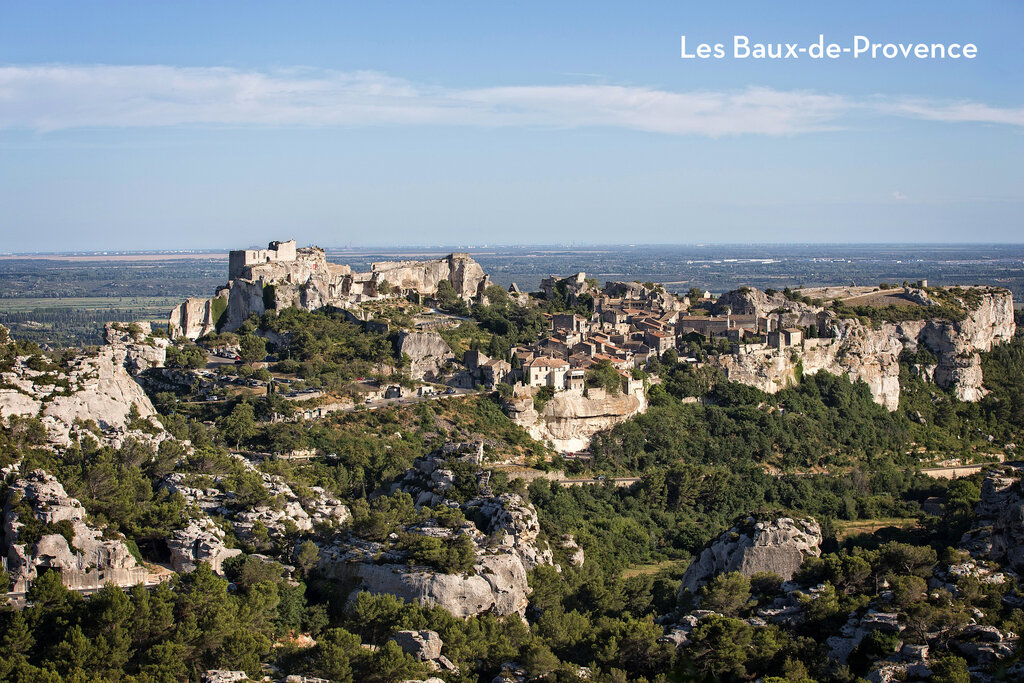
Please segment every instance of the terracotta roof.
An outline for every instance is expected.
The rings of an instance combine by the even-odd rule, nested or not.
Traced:
[[[564,360],[546,357],[538,357],[528,363],[528,367],[568,367],[568,362]]]

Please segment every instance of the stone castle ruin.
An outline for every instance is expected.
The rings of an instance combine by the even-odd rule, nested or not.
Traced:
[[[355,272],[350,266],[328,262],[325,251],[318,247],[297,247],[294,240],[270,242],[267,249],[232,250],[229,257],[229,282],[210,299],[192,298],[172,309],[168,322],[172,337],[183,336],[194,339],[218,330],[227,331],[236,329],[252,314],[261,314],[268,309],[298,308],[316,310],[330,306],[342,309],[353,309],[361,302],[387,296],[435,296],[441,281],[447,281],[459,296],[468,301],[480,298],[491,281],[480,266],[466,253],[453,253],[439,259],[420,261],[389,261],[372,263],[369,272]]]
[[[289,263],[297,260],[297,249],[295,240],[289,240],[284,242],[276,241],[270,242],[267,249],[249,250],[231,250],[229,257],[229,279],[242,278],[246,267],[269,263]]]

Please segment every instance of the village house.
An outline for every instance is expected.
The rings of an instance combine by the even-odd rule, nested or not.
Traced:
[[[524,366],[526,384],[535,387],[547,386],[560,389],[565,387],[565,377],[569,369],[569,363],[564,360],[548,357],[537,357]]]
[[[768,334],[768,343],[770,347],[779,348],[779,349],[793,346],[797,346],[802,343],[803,333],[800,328],[786,328],[781,330],[773,331]]]
[[[676,340],[674,335],[668,332],[648,330],[644,334],[643,343],[655,351],[660,356],[670,349],[676,348]]]

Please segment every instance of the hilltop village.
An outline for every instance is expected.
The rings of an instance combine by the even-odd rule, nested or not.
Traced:
[[[736,680],[873,680],[1012,680],[1019,676],[1024,532],[1017,444],[1024,435],[1023,343],[1009,291],[994,287],[935,287],[923,282],[790,290],[670,291],[657,282],[599,282],[583,273],[546,277],[535,292],[497,285],[470,256],[373,263],[365,273],[328,261],[324,250],[287,241],[230,253],[227,282],[209,297],[183,301],[160,323],[109,323],[102,347],[47,352],[0,329],[0,450],[3,479],[3,567],[7,604],[1,611],[0,678],[15,680],[110,680],[279,681],[663,681],[682,676]]]
[[[1015,330],[1012,295],[999,288],[929,288],[926,283],[771,291],[744,288],[715,297],[696,288],[676,294],[653,282],[598,282],[583,273],[545,278],[538,292],[523,293],[514,282],[506,290],[494,284],[470,255],[455,253],[433,261],[377,262],[365,273],[328,262],[322,248],[298,248],[290,241],[271,243],[267,249],[234,251],[230,253],[229,282],[210,299],[191,299],[172,310],[167,324],[171,338],[208,339],[206,346],[234,353],[232,332],[268,313],[294,308],[310,311],[335,311],[363,329],[392,339],[396,360],[408,359],[404,371],[386,362],[376,363],[377,382],[348,385],[344,396],[321,397],[321,403],[341,405],[427,393],[500,389],[507,413],[537,439],[565,452],[585,449],[592,435],[646,409],[645,387],[657,382],[661,358],[720,369],[728,379],[774,393],[820,370],[866,382],[875,401],[894,411],[900,402],[899,367],[901,355],[922,353],[921,374],[965,401],[976,401],[985,395],[979,354],[1011,339]],[[275,348],[288,338],[276,330],[258,331]],[[530,321],[509,331],[512,309]],[[416,384],[387,382],[404,374]]]

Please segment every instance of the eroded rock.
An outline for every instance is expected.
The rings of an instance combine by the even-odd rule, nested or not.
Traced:
[[[787,580],[791,579],[806,557],[820,555],[819,545],[822,540],[820,526],[812,519],[795,520],[790,518],[781,518],[765,521],[758,521],[751,517],[731,528],[709,544],[689,565],[683,577],[679,595],[686,592],[695,593],[697,589],[718,574],[737,571],[749,577],[758,572],[771,572]]]

